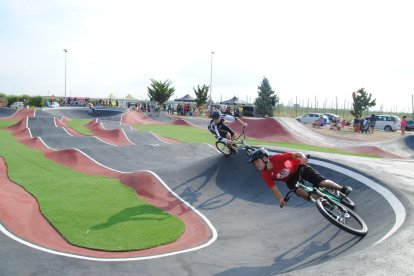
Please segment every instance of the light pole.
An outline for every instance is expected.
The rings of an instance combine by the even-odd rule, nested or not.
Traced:
[[[65,53],[65,92],[64,97],[65,95],[64,99],[64,103],[66,103],[66,61],[67,49],[63,49],[63,50]]]
[[[210,106],[212,103],[212,72],[213,58],[214,52],[211,52],[211,65],[210,80]]]

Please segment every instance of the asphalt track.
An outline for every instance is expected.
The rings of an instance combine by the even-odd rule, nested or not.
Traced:
[[[330,274],[335,275],[413,275],[414,270],[407,262],[414,257],[411,245],[414,236],[412,232],[413,222],[412,216],[414,165],[412,159],[371,159],[316,153],[312,153],[314,166],[326,176],[355,189],[351,197],[357,204],[358,212],[369,225],[369,234],[361,239],[339,230],[324,219],[312,204],[294,197],[284,209],[280,209],[256,170],[247,163],[247,158],[243,153],[226,159],[208,145],[168,144],[151,133],[134,131],[122,122],[130,120],[150,122],[148,118],[130,118],[131,114],[121,112],[102,114],[90,127],[100,134],[96,137],[84,137],[74,134],[64,126],[64,118],[90,118],[85,111],[63,109],[36,111],[35,116],[27,119],[21,123],[21,127],[26,129],[23,135],[41,138],[44,144],[58,152],[76,148],[103,166],[123,173],[150,170],[166,183],[172,191],[202,214],[212,224],[212,233],[217,232],[200,249],[161,257],[121,259],[89,258],[63,256],[36,249],[8,236],[7,231],[0,235],[0,275],[170,275],[273,275],[277,274],[300,275]],[[410,136],[394,141],[388,146],[407,148],[407,157],[412,156],[412,141]],[[118,126],[131,143],[125,146],[119,134],[109,142]],[[9,118],[8,113],[1,108],[0,117]],[[174,118],[168,123],[177,123]],[[276,152],[284,149],[272,148]],[[37,241],[25,241],[33,244]]]

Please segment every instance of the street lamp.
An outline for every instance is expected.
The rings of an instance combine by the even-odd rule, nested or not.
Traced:
[[[213,58],[214,52],[211,52],[211,65],[210,80],[210,104],[212,104],[212,95],[211,97],[212,93],[211,95],[212,89],[212,72],[213,68],[212,70]]]
[[[67,49],[63,49],[63,50],[65,53],[65,93],[64,96],[65,94],[64,101],[66,104],[66,61]]]

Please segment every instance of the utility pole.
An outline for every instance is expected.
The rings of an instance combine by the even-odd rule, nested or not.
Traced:
[[[64,97],[65,95],[64,99],[64,103],[66,104],[66,61],[67,49],[63,49],[63,50],[65,53],[65,81],[64,85],[65,83],[64,92]]]
[[[211,52],[211,64],[210,79],[210,105],[212,105],[212,83],[213,67],[213,58],[214,52]]]

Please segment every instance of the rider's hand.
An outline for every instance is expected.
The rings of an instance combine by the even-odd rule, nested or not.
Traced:
[[[285,199],[281,199],[279,202],[279,206],[282,207],[287,203],[283,200]]]
[[[305,154],[301,153],[297,153],[297,157],[300,159],[300,163],[304,165],[307,165],[308,163],[308,159]]]

